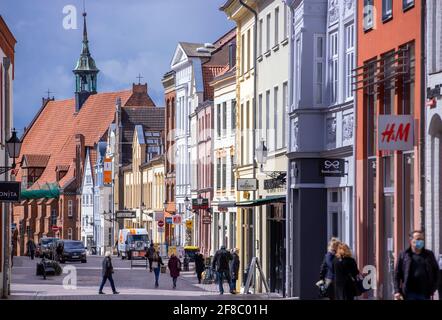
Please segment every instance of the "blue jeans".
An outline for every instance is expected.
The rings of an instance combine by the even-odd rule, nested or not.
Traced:
[[[107,279],[109,279],[110,284],[111,284],[112,291],[115,292],[116,292],[115,286],[114,283],[112,276],[113,275],[108,275],[110,276],[103,276],[102,282],[100,286],[99,292],[102,292],[103,289]]]
[[[158,283],[160,272],[160,267],[156,268],[153,269],[155,277],[155,284],[156,286],[160,285]]]
[[[173,286],[175,289],[177,281],[177,277],[173,277],[172,281],[173,279]]]
[[[220,293],[224,293],[223,284],[223,280],[226,279],[229,285],[230,291],[232,291],[232,285],[229,271],[218,271],[217,274],[218,281],[219,287],[219,291]]]
[[[230,284],[230,290],[232,291],[236,291],[236,283],[237,279],[233,278],[232,277]]]
[[[431,300],[423,294],[419,294],[411,292],[407,292],[406,299],[407,300]]]

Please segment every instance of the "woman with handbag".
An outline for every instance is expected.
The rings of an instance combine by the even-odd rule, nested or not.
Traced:
[[[177,288],[176,287],[177,279],[179,277],[181,269],[181,263],[174,253],[172,253],[168,263],[168,267],[170,271],[170,274],[172,278],[173,282],[173,289]]]
[[[354,297],[360,295],[357,291],[357,282],[360,273],[357,266],[356,260],[352,256],[351,250],[348,245],[344,243],[339,243],[336,254],[333,262],[333,266],[335,275],[334,287],[335,295],[335,300],[354,300]]]
[[[158,253],[158,251],[155,251],[151,259],[152,260],[151,265],[153,268],[154,273],[155,277],[155,288],[158,288],[159,284],[159,280],[160,270],[161,266],[164,265],[164,264],[161,257]]]

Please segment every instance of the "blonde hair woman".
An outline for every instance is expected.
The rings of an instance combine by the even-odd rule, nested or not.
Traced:
[[[328,244],[328,250],[324,257],[323,262],[320,269],[320,277],[319,275],[320,280],[317,284],[320,289],[321,295],[327,297],[331,300],[334,300],[334,290],[333,285],[334,277],[333,262],[335,257],[336,251],[340,242],[338,238],[332,237]]]
[[[335,300],[354,300],[354,297],[357,295],[356,290],[355,281],[359,275],[359,271],[355,260],[352,256],[351,248],[345,243],[340,243],[337,247],[337,251],[334,260],[333,264],[335,275],[335,279],[334,283],[335,287]]]

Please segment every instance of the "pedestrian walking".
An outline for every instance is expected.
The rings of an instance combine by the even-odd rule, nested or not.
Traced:
[[[173,289],[177,288],[176,287],[177,279],[179,277],[181,269],[181,262],[176,256],[173,252],[168,262],[168,267],[170,271],[170,274],[172,278],[173,282]]]
[[[155,248],[153,243],[151,241],[150,246],[147,250],[147,258],[149,262],[150,273],[151,271],[152,273],[152,267],[153,257],[155,253]]]
[[[99,289],[99,294],[104,294],[103,289],[107,279],[108,281],[109,279],[113,293],[114,294],[118,294],[120,293],[116,291],[112,275],[114,272],[112,263],[111,258],[111,252],[109,251],[105,253],[105,257],[102,262],[102,282]]]
[[[417,230],[410,233],[410,247],[406,250],[400,253],[395,270],[394,283],[395,300],[428,300],[432,297],[438,286],[439,266],[432,251],[425,249],[424,235],[422,231]]]
[[[157,251],[155,251],[152,257],[153,269],[155,277],[155,288],[158,288],[159,284],[159,278],[161,266],[164,265],[164,264],[161,257]]]
[[[28,255],[29,255],[31,260],[34,260],[34,257],[36,248],[35,241],[34,243],[33,239],[29,239],[27,243],[27,245]]]
[[[60,261],[62,260],[63,251],[64,251],[63,243],[61,242],[60,241],[57,245],[56,250],[57,260]]]
[[[328,248],[327,252],[324,257],[323,262],[321,265],[320,270],[319,281],[316,285],[321,288],[321,295],[327,297],[331,300],[334,300],[334,285],[333,283],[335,276],[333,265],[334,260],[338,246],[340,242],[336,237],[332,237],[328,244]]]
[[[357,296],[356,287],[356,279],[358,278],[359,272],[356,261],[352,256],[351,250],[347,244],[343,243],[339,243],[337,249],[335,256],[333,260],[334,280],[334,300],[354,300],[354,297]]]
[[[215,254],[212,264],[212,268],[216,271],[218,282],[220,295],[224,293],[223,280],[226,279],[229,285],[230,293],[233,293],[233,290],[231,286],[231,279],[230,275],[229,264],[232,259],[232,255],[226,249],[224,244]]]
[[[231,284],[230,287],[232,295],[237,293],[236,288],[236,283],[238,279],[239,273],[240,262],[239,255],[238,256],[239,251],[237,248],[233,249],[232,258],[230,265]]]
[[[201,284],[202,274],[204,272],[205,268],[204,258],[202,254],[198,252],[195,256],[195,270],[197,275],[198,283]]]

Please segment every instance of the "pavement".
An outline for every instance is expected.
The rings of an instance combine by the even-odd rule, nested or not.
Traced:
[[[229,293],[227,283],[224,284],[225,292],[223,296],[218,293],[218,284],[198,284],[193,264],[190,265],[190,271],[181,272],[176,289],[172,289],[172,279],[168,272],[160,274],[159,287],[154,288],[154,273],[140,267],[131,269],[131,262],[117,257],[113,257],[114,274],[113,276],[116,288],[121,294],[113,295],[108,281],[104,288],[105,295],[99,295],[98,290],[101,280],[101,265],[103,257],[97,256],[89,256],[86,264],[74,262],[62,264],[63,272],[60,276],[48,276],[45,281],[42,276],[36,276],[36,264],[41,260],[37,258],[31,261],[29,257],[14,257],[14,265],[12,269],[11,294],[9,299],[14,300],[148,300],[254,300],[281,299],[280,295],[254,294],[237,294],[233,295]]]

